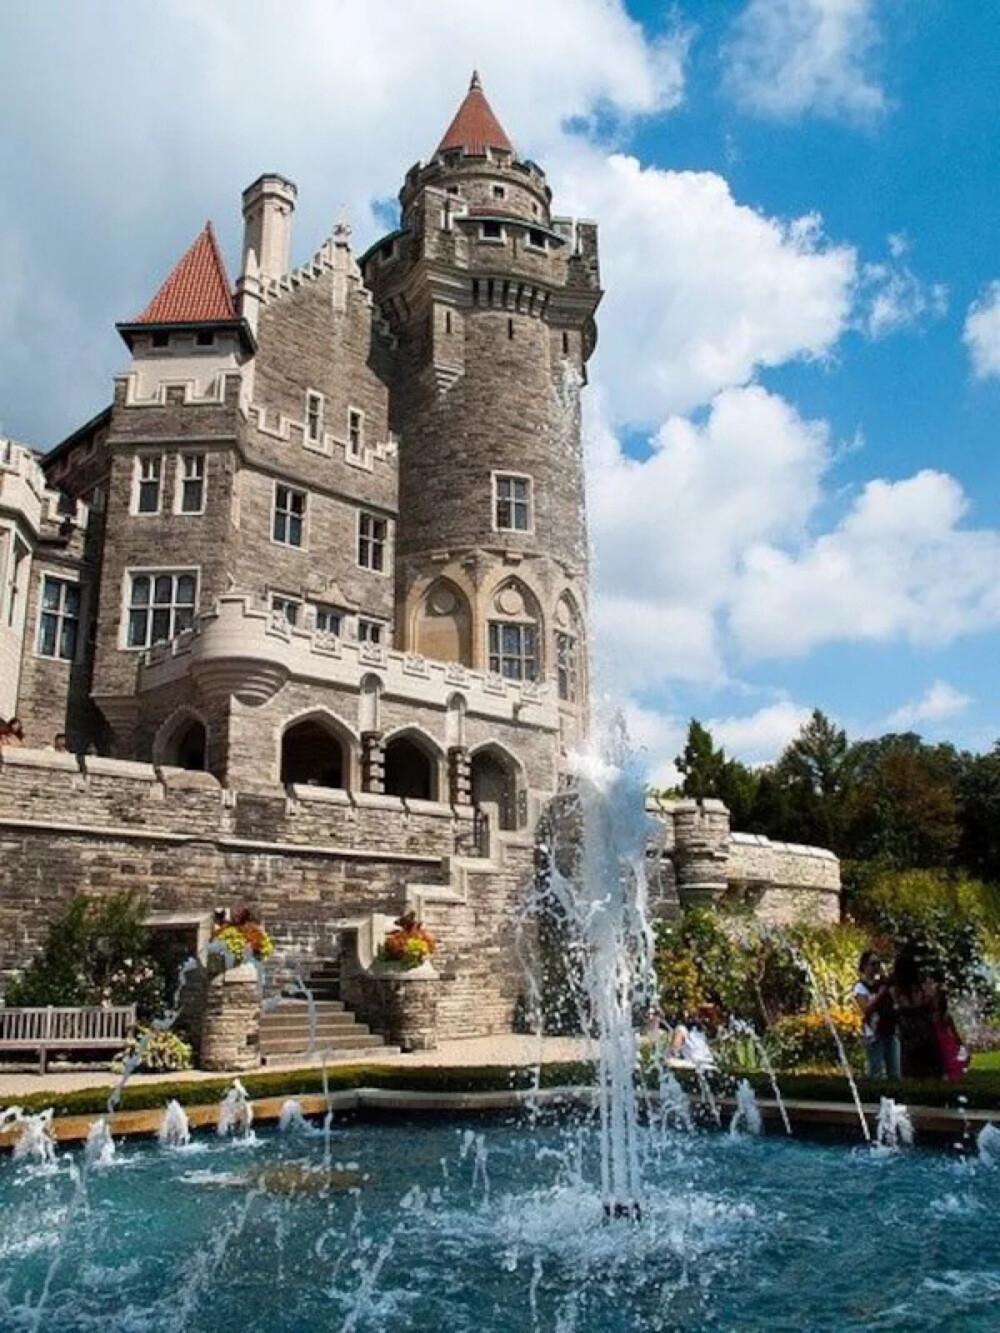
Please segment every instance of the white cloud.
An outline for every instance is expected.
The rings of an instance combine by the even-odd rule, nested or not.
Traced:
[[[101,362],[87,398],[61,373],[60,361],[72,360],[64,324],[44,301],[25,302],[15,335],[0,335],[0,396],[10,427],[46,445],[107,399],[110,374],[124,359],[112,325],[137,311],[210,215],[231,263],[239,251],[241,189],[264,170],[280,170],[301,186],[292,242],[296,263],[312,255],[345,206],[361,247],[383,230],[372,203],[394,197],[411,162],[431,155],[465,91],[472,68],[480,65],[487,92],[520,151],[549,165],[569,138],[567,123],[615,133],[628,119],[670,109],[683,98],[687,34],[680,30],[652,42],[618,0],[554,0],[522,10],[514,24],[506,0],[479,0],[475,3],[298,0],[291,8],[274,0],[175,0],[157,5],[123,6],[112,0],[40,1],[0,15],[0,81],[19,132],[0,135],[0,166],[12,235],[3,253],[24,254],[28,279],[43,279],[72,308],[86,313],[88,348],[98,344]],[[0,308],[10,308],[5,288],[16,280],[7,266],[0,273]],[[45,353],[15,360],[18,347],[29,345]]]
[[[987,286],[977,301],[972,304],[968,311],[963,332],[963,340],[970,354],[974,375],[980,379],[1000,377],[1000,281],[994,281]]]
[[[948,720],[965,711],[974,700],[943,680],[935,680],[919,699],[906,703],[890,714],[886,721],[888,727],[897,730],[909,730],[921,723],[936,723]]]
[[[857,298],[859,327],[871,338],[876,340],[906,328],[919,325],[927,319],[942,318],[948,311],[948,287],[942,283],[928,283],[921,279],[904,260],[910,246],[905,236],[894,234],[887,239],[891,259],[887,262],[871,262],[861,266]]]
[[[837,526],[796,551],[764,543],[749,548],[730,612],[730,625],[743,652],[759,659],[802,655],[820,645],[836,641],[883,642],[902,640],[921,645],[944,645],[965,634],[1000,626],[1000,531],[962,527],[968,504],[959,482],[946,474],[927,469],[903,481],[871,480]]]
[[[750,0],[736,21],[723,51],[727,87],[745,109],[767,117],[784,118],[810,113],[831,117],[869,118],[884,111],[887,100],[872,70],[873,56],[879,40],[874,0]]]
[[[800,536],[821,495],[821,479],[830,459],[828,433],[825,423],[804,421],[786,401],[758,386],[729,389],[718,395],[701,425],[682,417],[669,417],[654,438],[652,455],[641,461],[626,456],[606,426],[596,425],[590,451],[590,520],[595,549],[597,644],[606,651],[605,673],[618,687],[649,687],[665,680],[722,681],[726,668],[718,617],[732,598],[745,548],[759,542],[790,541]]]
[[[724,747],[728,755],[738,758],[748,764],[758,764],[773,761],[798,734],[802,726],[810,718],[811,710],[787,699],[764,706],[751,714],[710,719],[706,724],[718,744]]]
[[[828,355],[850,322],[857,267],[854,249],[826,241],[819,218],[810,214],[790,221],[769,217],[735,201],[725,178],[711,172],[677,172],[642,166],[634,157],[605,156],[584,145],[565,145],[552,164],[560,208],[600,218],[603,282],[607,292],[601,311],[602,336],[596,366],[613,421],[647,424],[706,403],[720,390],[749,382],[759,368]]]

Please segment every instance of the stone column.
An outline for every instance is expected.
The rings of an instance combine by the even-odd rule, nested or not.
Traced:
[[[214,972],[208,984],[201,1038],[200,1066],[207,1070],[240,1072],[258,1068],[261,1062],[260,1041],[261,996],[258,972],[253,964],[246,963],[231,969]]]
[[[367,731],[362,734],[362,791],[377,794],[384,794],[384,776],[385,754],[382,731]]]
[[[472,804],[471,775],[471,766],[468,749],[464,746],[451,746],[448,752],[449,799],[451,804],[457,806],[467,806]]]

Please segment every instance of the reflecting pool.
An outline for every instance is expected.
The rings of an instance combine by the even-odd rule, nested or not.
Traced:
[[[614,1333],[618,1330],[830,1330],[948,1330],[976,1333],[1000,1327],[1000,1167],[974,1154],[887,1150],[715,1133],[640,1130],[646,1188],[641,1221],[607,1221],[594,1180],[598,1143],[590,1125],[481,1119],[335,1124],[329,1141],[292,1115],[287,1134],[263,1130],[237,1141],[203,1133],[186,1146],[120,1145],[111,1164],[91,1166],[80,1188],[81,1153],[60,1153],[54,1166],[0,1159],[0,1327],[4,1330],[289,1333],[416,1330],[551,1330],[555,1333]]]

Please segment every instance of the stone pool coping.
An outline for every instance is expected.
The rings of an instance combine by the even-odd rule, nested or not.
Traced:
[[[304,1094],[294,1098],[306,1116],[322,1116],[327,1110],[348,1115],[410,1114],[414,1113],[483,1114],[595,1102],[594,1088],[568,1086],[533,1090],[506,1090],[478,1092],[428,1092],[371,1088],[359,1088],[332,1092],[328,1101],[322,1094]],[[819,1131],[862,1140],[857,1111],[852,1103],[787,1099],[784,1103],[794,1132],[807,1138]],[[909,1112],[919,1142],[949,1140],[956,1145],[999,1117],[990,1111],[968,1110],[964,1114],[941,1107],[911,1106]],[[162,1120],[163,1108],[117,1111],[109,1124],[113,1137],[154,1137]],[[66,1144],[83,1142],[99,1114],[56,1116],[51,1127],[56,1141]],[[276,1122],[288,1097],[278,1096],[252,1100],[255,1125]],[[218,1121],[219,1103],[185,1106],[189,1124],[196,1129],[214,1128]],[[777,1102],[769,1099],[757,1101],[768,1133],[782,1133],[783,1127]],[[0,1151],[11,1149],[18,1135],[17,1126],[0,1134]],[[725,1124],[736,1103],[731,1096],[716,1098]],[[863,1108],[873,1136],[879,1105],[865,1102]]]

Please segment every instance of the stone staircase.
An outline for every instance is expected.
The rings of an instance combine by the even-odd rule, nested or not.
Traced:
[[[269,1066],[317,1058],[321,1052],[329,1058],[382,1056],[399,1051],[357,1020],[340,999],[340,981],[339,962],[327,959],[312,971],[306,983],[313,995],[316,1015],[314,1029],[310,1030],[310,1005],[300,994],[284,994],[261,1015],[260,1050],[263,1063]]]

